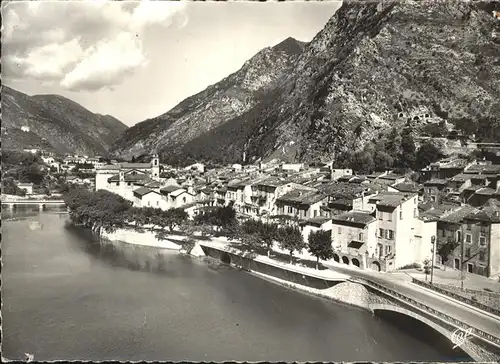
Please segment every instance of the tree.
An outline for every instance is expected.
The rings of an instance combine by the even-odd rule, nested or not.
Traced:
[[[316,269],[319,269],[319,259],[326,260],[333,258],[334,252],[332,246],[331,231],[319,230],[317,232],[313,231],[309,234],[308,241],[308,250],[311,254],[317,258],[316,265]]]
[[[428,142],[421,145],[416,154],[416,167],[419,169],[423,168],[432,163],[435,162],[444,157],[444,155],[439,148]]]
[[[401,137],[401,154],[399,158],[400,162],[400,166],[406,168],[414,168],[416,160],[416,151],[415,142],[411,134],[411,130],[407,128],[403,130]]]
[[[297,227],[283,227],[278,229],[277,235],[277,239],[279,243],[281,248],[289,251],[290,259],[290,263],[292,263],[293,257],[293,251],[301,251],[306,245],[303,238],[302,234]]]
[[[259,227],[258,235],[261,239],[265,245],[267,250],[267,256],[270,257],[270,253],[275,239],[276,240],[277,240],[278,228],[276,224],[264,223],[262,223]]]

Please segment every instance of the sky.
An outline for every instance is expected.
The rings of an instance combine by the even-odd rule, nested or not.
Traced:
[[[234,2],[105,1],[100,0],[82,0],[78,1],[2,1],[2,83],[28,95],[41,94],[59,94],[77,102],[93,112],[114,116],[129,126],[146,119],[165,113],[186,98],[199,92],[237,70],[249,59],[263,48],[275,45],[290,36],[302,41],[310,41],[322,28],[340,5],[339,1]]]

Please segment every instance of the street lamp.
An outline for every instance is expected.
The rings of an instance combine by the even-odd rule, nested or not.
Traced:
[[[433,283],[433,274],[435,262],[435,251],[436,245],[435,247],[436,240],[435,236],[432,236],[431,239],[432,247],[433,245],[431,252],[432,252],[431,267],[431,282],[430,280],[431,286]]]

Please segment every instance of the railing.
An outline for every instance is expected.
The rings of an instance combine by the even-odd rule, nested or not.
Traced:
[[[439,293],[443,294],[460,301],[490,313],[500,316],[500,310],[496,309],[462,296],[455,293],[431,284],[426,282],[421,281],[415,278],[412,278],[412,282],[418,285],[435,291]],[[493,297],[498,297],[498,293],[496,296],[494,293],[484,292],[486,296],[487,295]],[[483,294],[483,292],[479,293]]]
[[[439,311],[433,309],[420,302],[407,297],[400,293],[367,279],[351,279],[351,281],[358,281],[358,283],[370,286],[398,299],[412,306],[429,313],[436,317],[449,326],[450,324],[463,330],[471,330],[474,335],[488,341],[497,347],[500,347],[500,338],[492,335],[465,323]]]

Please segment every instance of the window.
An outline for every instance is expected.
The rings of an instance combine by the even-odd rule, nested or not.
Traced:
[[[388,239],[393,240],[394,238],[394,231],[392,230],[388,230],[389,235],[388,238]]]
[[[402,220],[403,218],[403,211],[401,210],[399,214],[399,219]]]
[[[466,248],[465,251],[465,253],[464,254],[466,258],[469,258],[470,256],[470,250],[471,250],[470,248]]]
[[[383,212],[379,211],[377,211],[378,217],[379,220],[383,220]]]
[[[148,201],[148,206],[150,206],[150,201]]]
[[[341,234],[341,227],[338,227],[338,234]]]
[[[293,208],[290,206],[288,206],[288,213],[293,213]]]
[[[480,237],[479,238],[479,243],[481,246],[485,246],[486,244],[486,238],[482,236]]]
[[[359,233],[358,239],[360,240],[358,241],[363,241],[363,233]]]
[[[156,201],[156,205],[159,206],[159,201]]]
[[[414,204],[417,204],[417,199],[415,196],[414,200]]]
[[[472,263],[468,263],[467,265],[467,269],[468,273],[473,273],[473,265]]]
[[[434,196],[431,196],[431,200],[432,202],[436,202],[436,196],[432,195]]]
[[[466,234],[466,243],[467,243],[471,244],[472,242],[472,235],[470,234]]]
[[[385,255],[387,255],[391,253],[391,247],[390,245],[386,245],[385,248]]]
[[[481,236],[485,236],[486,234],[487,229],[486,226],[482,225],[480,228],[480,234]]]
[[[385,236],[384,229],[379,229],[379,237],[382,238]]]
[[[388,217],[388,221],[392,221],[392,213],[388,212],[390,213],[387,213]]]
[[[186,201],[186,197],[182,197],[184,198],[182,199],[184,204]]]
[[[479,260],[484,262],[485,260],[485,255],[486,257],[485,251],[480,251],[479,256]]]
[[[437,230],[441,232],[441,236],[444,237],[445,237],[446,233],[444,229],[442,230]]]
[[[128,182],[127,185],[130,186],[131,186],[131,182]]]
[[[415,207],[413,211],[413,216],[416,217],[417,217],[417,210]]]
[[[467,230],[471,230],[471,224],[469,223],[467,223]]]
[[[116,186],[119,186],[120,183],[118,182],[116,182]]]
[[[460,231],[455,232],[457,233],[457,241],[460,242],[462,241],[462,232]]]
[[[317,210],[314,210],[314,217],[317,217]]]
[[[385,230],[385,239],[389,239],[389,230]]]

